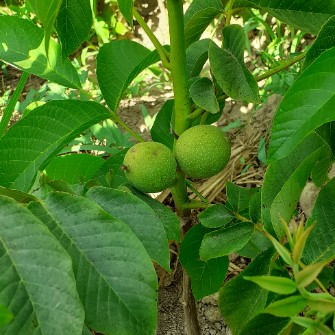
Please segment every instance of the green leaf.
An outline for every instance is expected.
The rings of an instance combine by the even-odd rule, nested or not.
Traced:
[[[308,329],[308,330],[318,334],[327,335],[333,335],[334,333],[326,326],[322,324],[320,324],[320,321],[305,317],[296,316],[296,317],[291,318],[294,323]]]
[[[242,214],[245,210],[249,208],[250,199],[258,192],[261,190],[257,188],[244,188],[236,185],[230,182],[227,182],[226,185],[227,202],[226,204],[227,208],[237,213]]]
[[[280,220],[281,216],[285,222],[289,222],[294,211],[305,183],[309,177],[314,166],[318,160],[325,156],[326,152],[330,150],[328,145],[318,136],[313,133],[297,146],[294,151],[285,158],[275,161],[268,166],[264,179],[264,183],[262,189],[262,218],[266,228],[269,232],[274,231],[278,237],[283,237],[284,231]]]
[[[302,288],[306,287],[310,284],[316,279],[328,262],[329,261],[324,261],[326,262],[319,262],[311,264],[307,266],[296,274],[295,278],[296,280],[297,287]]]
[[[222,314],[233,334],[239,335],[243,329],[250,320],[259,313],[263,311],[267,301],[268,291],[263,289],[254,283],[243,279],[244,276],[263,275],[268,275],[270,271],[270,266],[274,253],[274,249],[270,249],[255,258],[239,275],[227,282],[219,292],[219,307]]]
[[[245,37],[245,33],[243,29],[240,25],[235,24],[231,24],[231,25],[226,26],[222,29],[223,41],[223,49],[228,51],[232,53],[240,63],[244,65],[244,59],[245,41],[246,41]]]
[[[183,239],[180,249],[179,259],[183,267],[187,272],[191,280],[192,290],[194,297],[198,300],[206,296],[217,292],[223,283],[228,269],[229,261],[227,256],[209,260],[206,262],[200,260],[199,253],[201,242],[205,234],[212,230],[206,228],[199,224],[189,230]]]
[[[208,51],[211,40],[209,39],[203,39],[195,42],[190,45],[186,50],[186,67],[187,73],[189,78],[197,77],[201,72],[203,68],[203,67],[208,59]]]
[[[184,17],[185,33],[185,38],[186,46],[188,46],[199,39],[207,27],[213,20],[217,15],[223,12],[223,8],[221,0],[193,0],[186,12]]]
[[[330,313],[334,313],[335,311],[335,298],[331,295],[328,293],[310,293],[307,302],[308,307],[313,311],[321,313],[325,315]]]
[[[119,219],[129,226],[142,243],[151,258],[169,272],[170,266],[169,250],[167,237],[162,223],[153,210],[143,201],[137,197],[127,192],[111,189],[106,189],[102,187],[93,187],[85,194],[88,198],[94,201],[102,207],[105,211],[109,213],[114,217]]]
[[[246,66],[239,61],[229,50],[221,49],[212,41],[209,48],[209,59],[212,73],[217,82],[224,92],[226,94],[234,100],[252,102],[256,103],[259,102],[258,91],[258,85],[254,77],[246,67]]]
[[[85,324],[99,333],[136,335],[141,334],[154,334],[156,328],[157,308],[156,304],[157,294],[157,279],[153,265],[142,244],[126,224],[108,214],[100,207],[88,199],[63,193],[54,192],[49,195],[43,206],[37,203],[29,203],[28,208],[47,225],[50,230],[72,257],[73,267],[77,282],[77,289],[86,313]]]
[[[1,270],[0,283],[0,304],[7,307],[14,316],[13,322],[1,328],[0,334],[8,335],[60,334],[81,335],[84,319],[84,311],[78,295],[70,257],[50,232],[25,208],[19,205],[10,198],[0,196],[0,266]]]
[[[46,53],[48,56],[49,44],[50,39],[53,31],[54,23],[58,14],[61,5],[64,0],[51,0],[47,1],[33,0],[28,0],[33,10],[39,19],[42,23],[44,28],[45,42],[45,47]]]
[[[235,218],[231,211],[221,204],[214,204],[209,207],[199,214],[198,217],[199,220],[202,225],[208,228],[217,228],[226,226],[229,223]]]
[[[165,205],[156,200],[152,198],[146,194],[139,191],[135,188],[127,185],[128,188],[130,188],[131,192],[142,200],[150,206],[156,214],[163,224],[167,237],[169,241],[175,241],[180,242],[180,224],[179,219],[176,214]]]
[[[204,77],[194,82],[190,87],[190,96],[191,98],[197,106],[213,114],[219,113],[219,105],[215,95],[215,91],[213,83],[209,78]]]
[[[74,88],[80,88],[81,84],[76,70],[69,60],[62,60],[60,46],[52,39],[50,39],[49,54],[47,59],[43,43],[43,30],[35,25],[30,21],[14,16],[0,16],[0,59],[17,67],[22,70],[40,77],[57,83],[64,86]]]
[[[120,101],[126,89],[134,78],[145,69],[151,65],[159,61],[159,57],[157,51],[152,52],[140,44],[129,40],[116,40],[102,46],[97,57],[97,76],[101,91],[108,105],[113,110],[111,111],[116,112]]]
[[[326,51],[301,74],[287,93],[276,112],[271,133],[268,162],[280,159],[286,156],[314,130],[324,124],[335,120],[335,116],[333,112],[333,107],[335,99],[335,48]]]
[[[248,242],[242,249],[238,250],[237,251],[238,254],[243,257],[248,258],[254,258],[262,252],[263,252],[272,246],[271,242],[266,238],[263,234],[256,230],[255,229],[251,237]]]
[[[207,261],[210,259],[225,256],[238,250],[244,247],[251,237],[254,230],[254,224],[247,222],[241,222],[243,223],[238,223],[230,227],[217,230],[210,232],[205,235],[201,244],[200,251],[200,256],[201,260]]]
[[[270,314],[266,314],[262,313],[262,314],[257,315],[247,323],[240,334],[241,335],[272,335],[285,334],[285,332],[281,332],[289,326],[291,322],[289,318],[282,318],[276,317]]]
[[[173,148],[174,137],[171,131],[171,122],[172,114],[174,106],[174,100],[167,100],[157,114],[153,125],[150,132],[153,141],[162,143],[163,144],[171,149]]]
[[[233,8],[248,7],[246,6],[260,8],[268,12],[282,21],[306,32],[317,34],[321,27],[335,12],[335,3],[332,1],[322,2],[318,0],[308,0],[308,5],[305,0],[296,0],[294,1],[288,0],[237,0],[233,4]]]
[[[85,324],[83,330],[82,335],[92,335],[92,334],[86,326]]]
[[[3,187],[0,186],[0,195],[3,195],[9,197],[13,199],[19,203],[28,203],[31,201],[35,201],[38,199],[33,196],[29,194],[16,190],[11,189]]]
[[[133,16],[132,12],[133,10],[134,0],[117,0],[119,8],[122,14],[132,27],[133,23]]]
[[[7,324],[11,322],[13,318],[13,314],[9,312],[7,308],[2,305],[0,305],[0,328]]]
[[[51,101],[35,109],[22,119],[10,128],[0,141],[0,157],[2,157],[0,164],[0,185],[7,187],[14,188],[26,192],[30,189],[37,173],[39,169],[43,169],[50,159],[58,153],[63,146],[75,138],[80,132],[85,130],[92,125],[109,117],[110,113],[106,108],[99,104],[94,102],[89,102],[69,100]]]
[[[311,215],[306,224],[307,225],[311,225],[316,219],[317,222],[305,245],[303,256],[304,261],[308,264],[323,261],[335,256],[335,234],[329,233],[333,231],[333,225],[335,214],[335,208],[333,200],[335,196],[335,179],[333,179],[320,191]]]
[[[249,204],[249,215],[251,219],[254,223],[260,223],[261,221],[261,191],[259,191],[251,197]]]
[[[108,158],[105,162],[95,174],[95,179],[103,186],[116,188],[125,183],[127,183],[127,179],[124,172],[121,168],[123,164],[124,157],[129,148],[126,148]]]
[[[71,185],[77,184],[81,184],[90,180],[95,174],[100,167],[104,164],[104,160],[102,158],[88,154],[70,154],[53,158],[48,165],[45,170],[46,175],[52,180],[61,180],[65,181]]]
[[[296,283],[290,279],[288,278],[273,276],[244,276],[243,278],[247,280],[249,280],[255,283],[265,289],[279,294],[291,294],[295,292],[296,290]]]
[[[92,17],[92,12],[90,4],[90,0],[67,0],[63,1],[56,19],[55,25],[62,48],[62,54],[63,60],[74,51],[78,48],[85,39],[89,33],[93,22]],[[40,0],[35,0],[40,2]]]
[[[307,301],[305,298],[299,295],[300,296],[294,296],[282,299],[274,302],[269,305],[265,308],[264,312],[267,313],[280,317],[293,317],[297,315],[299,313],[305,308]]]

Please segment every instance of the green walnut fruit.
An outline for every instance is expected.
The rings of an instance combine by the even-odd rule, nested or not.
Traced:
[[[189,177],[197,179],[202,179],[210,177],[222,171],[229,161],[231,150],[229,141],[223,132],[217,127],[209,125],[199,125],[188,129],[181,135],[176,143],[175,150],[175,155],[179,168]]]
[[[153,193],[162,191],[169,187],[174,183],[176,175],[176,167],[177,165],[172,151],[163,144],[156,142],[142,142],[144,143],[139,143],[130,148],[126,154],[123,163],[126,177],[131,184],[140,191],[147,193]]]

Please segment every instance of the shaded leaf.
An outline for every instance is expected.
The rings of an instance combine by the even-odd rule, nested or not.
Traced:
[[[97,332],[111,334],[155,334],[157,311],[156,301],[157,279],[153,265],[142,244],[127,225],[105,212],[93,202],[85,198],[57,192],[49,194],[43,205],[36,203],[29,203],[29,209],[47,225],[49,229],[61,243],[71,256],[77,283],[77,289],[86,313],[85,324]]]
[[[239,101],[253,102],[255,103],[259,102],[258,89],[258,85],[254,77],[246,67],[246,66],[239,61],[234,54],[227,50],[219,48],[214,42],[211,42],[209,49],[209,58],[212,74],[215,78],[217,82],[224,92],[226,94],[233,99]]]
[[[231,24],[231,25],[226,26],[222,29],[223,41],[223,49],[228,51],[232,53],[240,63],[244,65],[244,57],[245,41],[246,41],[245,37],[245,33],[243,29],[240,25],[235,24]]]
[[[199,220],[202,225],[208,228],[217,228],[226,226],[229,223],[235,218],[231,211],[221,204],[214,204],[209,207],[203,211],[197,216]]]
[[[151,65],[159,61],[159,57],[157,51],[152,52],[140,44],[129,40],[116,40],[102,46],[97,57],[97,76],[101,91],[108,105],[113,110],[111,111],[116,112],[120,101],[126,89],[134,78],[145,69]]]
[[[162,223],[153,210],[143,201],[137,197],[127,192],[112,189],[108,189],[101,187],[93,187],[85,194],[88,198],[94,201],[102,207],[105,211],[109,213],[114,217],[119,219],[129,226],[142,243],[151,258],[168,271],[170,268],[170,263],[168,243],[167,237]]]
[[[20,191],[7,188],[3,187],[0,186],[0,195],[3,195],[11,198],[20,203],[28,203],[31,201],[35,201],[38,199],[33,196],[27,193],[22,192]]]
[[[0,185],[16,189],[27,192],[30,188],[34,180],[39,169],[43,169],[50,159],[58,153],[63,146],[75,138],[80,132],[85,130],[92,125],[109,117],[110,113],[106,108],[99,104],[94,102],[89,102],[69,100],[51,101],[35,109],[22,119],[11,127],[4,136],[0,139],[0,157],[2,157],[0,164]]]
[[[171,122],[172,114],[174,106],[174,100],[167,100],[162,107],[156,116],[154,123],[150,131],[151,136],[153,141],[162,143],[169,148],[173,149],[174,137],[171,131]]]
[[[14,316],[13,322],[1,328],[1,334],[8,335],[59,334],[81,335],[84,319],[84,311],[78,295],[70,257],[50,232],[25,208],[6,197],[0,196],[0,266],[1,270],[0,281],[0,304],[7,307]]]
[[[58,15],[56,19],[55,25],[62,48],[62,55],[64,59],[79,47],[85,39],[89,33],[93,22],[92,16],[92,12],[90,4],[90,0],[67,0],[62,2]],[[37,0],[36,1],[42,2],[44,1]]]
[[[131,26],[133,25],[133,16],[132,12],[134,3],[134,0],[117,0],[119,8],[123,16],[124,16]]]
[[[230,227],[217,230],[210,232],[205,235],[201,244],[200,251],[200,258],[205,261],[214,258],[225,256],[238,250],[244,247],[251,237],[254,230],[254,224],[246,222],[241,222],[243,223],[238,223]]]
[[[311,225],[316,219],[317,222],[305,245],[303,256],[304,262],[309,264],[328,259],[335,256],[335,235],[330,233],[333,231],[335,212],[334,200],[335,194],[335,179],[333,179],[320,191],[311,215],[306,224],[307,225]]]
[[[190,96],[191,98],[197,106],[213,114],[219,113],[219,105],[215,93],[214,86],[212,82],[209,78],[204,77],[194,82],[190,87]]]
[[[199,224],[190,229],[185,236],[180,247],[180,253],[179,258],[183,267],[187,272],[191,280],[192,290],[194,297],[198,300],[206,296],[217,292],[223,283],[228,269],[229,261],[227,256],[209,260],[206,262],[200,260],[199,253],[201,242],[205,234],[212,230],[206,228]]]
[[[186,50],[186,68],[188,77],[191,78],[196,77],[200,74],[203,67],[208,59],[208,51],[211,40],[209,39],[203,39],[195,42],[190,45]]]
[[[278,109],[275,115],[271,133],[268,162],[280,159],[286,156],[314,130],[324,124],[335,120],[333,109],[335,98],[335,46],[324,53],[299,76],[285,96]]]
[[[306,32],[317,34],[321,27],[331,16],[335,14],[335,3],[331,1],[323,2],[316,0],[309,0],[307,4],[305,0],[296,0],[292,2],[291,0],[236,0],[233,4],[233,8],[237,8],[249,6],[252,7],[261,8],[282,21]]]
[[[0,59],[17,67],[22,70],[40,77],[57,83],[64,86],[74,88],[80,88],[81,84],[76,70],[68,59],[62,60],[60,47],[51,37],[50,41],[48,59],[45,52],[45,48],[42,42],[44,34],[42,29],[33,24],[31,21],[14,16],[5,15],[0,18]]]
[[[269,232],[274,231],[278,237],[282,237],[284,233],[283,227],[280,221],[281,217],[285,222],[289,222],[294,211],[303,188],[312,171],[313,167],[319,159],[325,156],[326,152],[330,150],[328,145],[317,135],[311,134],[287,157],[269,164],[264,179],[264,183],[262,189],[262,218],[266,228]]]
[[[251,198],[249,204],[249,215],[251,219],[254,223],[258,223],[261,222],[261,189],[260,191],[254,194]]]
[[[264,275],[268,275],[270,271],[270,266],[274,253],[274,249],[270,249],[255,258],[239,275],[227,282],[219,292],[219,307],[222,314],[233,334],[240,334],[243,329],[251,319],[259,313],[262,312],[266,304],[268,292],[254,283],[243,279],[243,276]]]
[[[238,250],[237,251],[238,254],[243,257],[250,258],[254,258],[262,252],[263,252],[268,249],[273,245],[271,243],[263,234],[256,230],[255,229],[251,237],[247,243],[242,249]]]
[[[243,278],[247,280],[249,280],[255,283],[265,289],[279,294],[291,294],[295,292],[297,288],[296,287],[296,283],[290,279],[289,278],[273,276],[244,276]]]
[[[199,39],[207,27],[212,21],[219,13],[223,12],[223,8],[222,4],[220,0],[193,0],[185,13],[184,19],[185,29],[185,38],[186,46],[188,46]]]

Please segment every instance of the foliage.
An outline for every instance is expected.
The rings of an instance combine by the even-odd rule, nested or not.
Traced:
[[[171,45],[162,46],[139,13],[133,1],[103,1],[100,8],[97,1],[12,1],[0,10],[0,61],[23,71],[22,77],[10,100],[8,91],[0,101],[6,105],[0,128],[0,333],[5,335],[56,334],[155,334],[157,326],[157,267],[170,271],[169,242],[180,243],[179,260],[190,278],[194,297],[198,299],[218,291],[220,310],[233,334],[335,334],[335,298],[327,292],[334,283],[333,262],[335,258],[334,221],[335,179],[329,179],[328,171],[334,160],[334,121],[333,101],[335,92],[334,2],[276,0],[192,0],[184,15],[182,0],[167,0]],[[184,131],[197,125],[211,124],[220,118],[226,98],[258,105],[262,100],[260,82],[272,78],[272,88],[286,93],[274,117],[268,149],[264,140],[259,149],[259,158],[268,164],[262,188],[244,188],[226,182],[226,203],[211,204],[197,191],[179,168],[172,171],[174,180],[171,189],[175,211],[181,217],[195,216],[194,209],[205,209],[197,215],[198,224],[180,229],[178,217],[166,206],[127,184],[123,163],[132,138],[144,140],[120,119],[118,112],[121,99],[139,85],[138,75],[149,69],[159,76],[166,73],[174,88],[174,98],[165,102],[154,121],[150,120],[152,138],[174,152],[178,138]],[[294,216],[303,187],[311,177],[320,190],[311,215],[307,220],[288,224]],[[156,48],[151,50],[133,40],[113,38],[132,29],[134,16]],[[250,259],[250,263],[239,275],[225,282],[231,252]],[[247,35],[255,29],[266,34],[267,45],[261,52],[262,66],[253,52]],[[25,102],[17,103],[29,75],[34,75],[48,81],[39,91],[30,91]],[[221,19],[223,42],[201,36],[208,26]],[[317,34],[314,44],[302,51],[297,46],[305,33]],[[87,58],[96,57],[97,83],[88,75]],[[8,123],[16,104],[23,117],[9,129]],[[201,200],[189,200],[187,185]],[[289,54],[283,52],[283,44],[288,38],[291,44]],[[245,50],[252,59],[253,72],[245,61]],[[234,16],[242,18],[243,25],[231,22]],[[276,18],[276,30],[269,23],[271,17]],[[188,334],[197,335],[197,330],[187,328]],[[124,128],[129,134],[124,136],[119,129]],[[74,57],[79,47],[80,60]],[[261,88],[270,94],[269,85]]]

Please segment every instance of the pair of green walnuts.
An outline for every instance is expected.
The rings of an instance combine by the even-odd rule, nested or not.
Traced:
[[[231,152],[229,141],[220,129],[211,125],[200,125],[187,129],[178,139],[175,146],[175,154],[166,146],[157,142],[145,142],[139,143],[130,148],[125,156],[123,165],[127,179],[134,187],[143,192],[148,193],[153,193],[162,191],[169,187],[173,186],[175,179],[177,166],[186,176],[196,179],[202,179],[210,177],[221,171],[227,164],[229,160]]]

